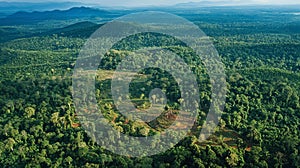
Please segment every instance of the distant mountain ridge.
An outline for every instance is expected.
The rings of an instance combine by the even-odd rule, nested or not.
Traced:
[[[113,14],[105,10],[95,9],[97,8],[79,7],[73,7],[73,8],[66,10],[57,10],[41,12],[24,12],[20,11],[8,16],[5,18],[0,19],[0,25],[24,25],[33,24],[44,21],[51,20],[66,20],[82,18],[81,19],[87,18],[100,17],[109,17]]]
[[[1,2],[0,3],[0,9],[1,13],[11,14],[14,13],[18,11],[25,11],[29,12],[36,11],[46,11],[53,10],[57,9],[64,10],[77,6],[81,6],[85,5],[79,2],[9,2],[3,1]]]
[[[243,5],[254,4],[254,2],[250,0],[251,1],[228,1],[224,0],[226,1],[205,1],[195,2],[179,3],[173,6],[173,7],[178,8],[188,8],[203,7],[220,6],[238,6]]]

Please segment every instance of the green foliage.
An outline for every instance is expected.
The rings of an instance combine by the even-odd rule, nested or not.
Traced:
[[[148,123],[138,123],[131,121],[131,117],[121,115],[113,104],[110,88],[113,71],[121,60],[134,50],[146,46],[150,47],[159,46],[174,52],[184,59],[191,66],[192,71],[198,76],[200,99],[199,117],[190,135],[172,148],[161,154],[142,158],[135,158],[116,155],[103,149],[90,137],[86,133],[81,126],[74,108],[71,91],[72,71],[77,56],[85,40],[86,34],[80,34],[74,37],[68,35],[64,35],[57,29],[50,31],[56,35],[23,38],[9,41],[11,37],[7,37],[6,42],[1,44],[0,53],[0,167],[300,167],[299,153],[300,95],[300,76],[299,71],[300,35],[296,32],[297,22],[290,25],[283,21],[292,19],[290,15],[282,15],[276,23],[267,20],[276,16],[262,16],[248,19],[243,16],[224,16],[220,14],[205,15],[206,22],[199,21],[199,17],[204,15],[191,14],[185,17],[196,22],[206,32],[211,35],[218,51],[226,67],[228,91],[224,113],[215,134],[204,142],[199,142],[198,138],[211,101],[211,88],[205,68],[190,48],[173,38],[159,34],[147,33],[135,35],[121,41],[110,50],[102,61],[96,80],[96,96],[102,112],[114,128],[123,133],[133,136],[150,136],[158,133],[171,125],[178,112],[178,104],[184,102],[181,98],[179,89],[177,84],[170,74],[155,68],[149,68],[142,71],[134,79],[130,85],[130,98],[133,104],[140,110],[147,110],[151,105],[151,99],[155,102],[164,102],[162,98],[154,97],[148,98],[151,90],[155,88],[160,88],[165,91],[168,101],[163,113],[156,119]],[[82,23],[63,29],[63,33],[82,32],[82,25],[90,25],[89,29],[95,28],[93,24],[87,23]],[[10,32],[9,36],[20,29],[1,27],[0,32]],[[146,61],[136,57],[137,61]],[[32,34],[25,31],[28,36]]]

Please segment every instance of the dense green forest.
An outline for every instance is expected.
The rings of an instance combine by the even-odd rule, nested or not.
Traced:
[[[225,109],[215,133],[204,142],[197,141],[211,102],[211,87],[206,71],[200,60],[196,60],[197,66],[193,66],[196,55],[190,48],[169,37],[152,33],[138,34],[121,41],[108,51],[98,70],[96,80],[96,95],[100,109],[113,127],[123,133],[133,136],[151,136],[160,132],[169,127],[173,121],[165,118],[176,117],[181,99],[176,82],[169,73],[154,68],[144,69],[132,82],[130,86],[131,100],[136,107],[142,110],[150,107],[148,96],[151,89],[158,88],[165,90],[168,100],[164,113],[151,122],[142,124],[131,121],[131,117],[120,115],[113,103],[110,88],[113,72],[120,61],[134,50],[145,46],[150,47],[159,46],[176,53],[192,66],[192,70],[198,77],[200,100],[199,116],[189,136],[165,152],[157,155],[139,158],[118,155],[104,149],[89,136],[82,127],[75,110],[71,91],[73,71],[78,54],[90,34],[102,25],[86,21],[65,27],[49,28],[32,25],[0,26],[0,94],[0,167],[290,167],[300,167],[300,134],[299,130],[300,116],[300,15],[287,14],[288,9],[248,9],[256,12],[252,17],[239,9],[235,10],[225,9],[208,14],[192,11],[188,14],[179,13],[199,26],[212,40],[226,68],[227,91]],[[163,99],[153,98],[158,101],[164,101]]]

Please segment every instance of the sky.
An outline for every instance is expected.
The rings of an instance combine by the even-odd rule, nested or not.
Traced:
[[[104,6],[124,6],[128,7],[149,6],[160,6],[165,5],[163,6],[170,5],[174,5],[179,3],[196,2],[201,2],[201,0],[85,0],[65,0],[68,1],[77,2],[81,2],[85,4],[94,4]],[[238,4],[242,2],[242,3],[257,4],[300,4],[299,0],[202,0],[203,1],[219,2],[222,1],[230,2]],[[4,0],[7,2],[45,2],[45,1],[37,0]],[[61,2],[61,0],[47,0],[47,1],[56,2]]]

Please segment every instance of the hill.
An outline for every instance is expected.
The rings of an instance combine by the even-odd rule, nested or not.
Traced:
[[[84,4],[77,2],[7,2],[3,1],[1,2],[0,3],[0,11],[3,13],[12,14],[19,11],[25,11],[29,12],[38,11],[48,11],[56,9],[64,10],[77,6],[81,6]]]
[[[32,12],[26,12],[20,11],[6,17],[7,18],[0,19],[0,25],[12,26],[15,25],[26,25],[35,24],[43,21],[54,20],[66,20],[75,19],[82,18],[80,19],[89,18],[104,18],[108,17],[112,14],[111,13],[105,10],[96,9],[92,8],[84,7],[76,7],[66,10],[57,10],[41,12],[36,12],[38,11]]]
[[[51,35],[55,34],[59,36],[68,37],[72,37],[87,38],[94,32],[104,24],[97,24],[92,22],[86,21],[82,22],[81,22],[70,25],[66,27],[52,30],[51,31],[40,34],[40,35],[44,36],[47,35]]]

